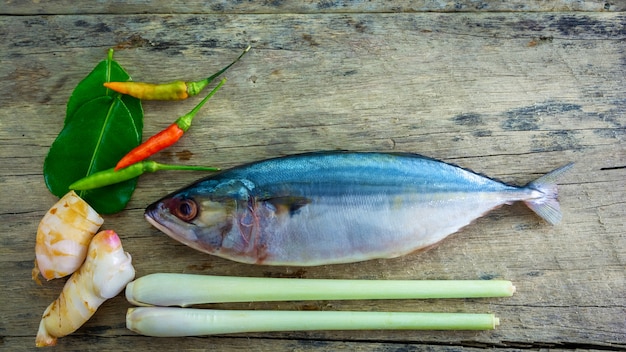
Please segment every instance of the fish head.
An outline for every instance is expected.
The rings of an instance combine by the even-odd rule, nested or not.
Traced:
[[[172,238],[199,251],[211,254],[216,254],[222,246],[222,241],[233,229],[240,220],[242,215],[250,211],[248,203],[251,198],[249,185],[243,180],[222,180],[208,179],[171,194],[146,207],[145,216],[148,222]]]

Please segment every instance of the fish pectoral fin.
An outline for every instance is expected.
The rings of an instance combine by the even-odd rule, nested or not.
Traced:
[[[294,215],[296,213],[303,207],[312,202],[311,199],[305,197],[289,196],[283,197],[276,197],[264,199],[262,201],[271,206],[277,215],[284,214]]]

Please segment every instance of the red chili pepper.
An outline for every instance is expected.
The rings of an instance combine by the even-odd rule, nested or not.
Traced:
[[[150,138],[140,145],[128,152],[117,164],[114,169],[118,170],[126,167],[143,160],[160,151],[176,143],[190,127],[193,119],[202,106],[217,92],[221,86],[225,83],[226,79],[222,79],[220,83],[190,112],[180,117],[173,123],[165,129]]]
[[[150,83],[129,81],[125,82],[107,82],[103,84],[106,88],[144,100],[183,100],[198,94],[217,77],[227,70],[249,51],[250,47],[249,45],[238,58],[228,65],[213,75],[205,79],[199,81],[193,82],[176,81],[162,84],[156,84]]]

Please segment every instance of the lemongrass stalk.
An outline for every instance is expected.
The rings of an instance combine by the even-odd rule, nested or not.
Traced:
[[[127,328],[141,335],[162,337],[200,336],[205,335],[252,332],[323,330],[492,330],[499,325],[499,319],[492,314],[448,313],[371,312],[337,311],[278,311],[244,310],[221,310],[163,307],[139,307],[128,309],[126,317]]]
[[[473,298],[496,297],[508,297],[514,293],[515,288],[510,281],[500,280],[353,280],[307,279],[256,278],[160,273],[140,277],[126,286],[126,298],[130,303],[140,306],[179,306],[184,307],[196,304],[232,302],[305,300],[389,299]]]

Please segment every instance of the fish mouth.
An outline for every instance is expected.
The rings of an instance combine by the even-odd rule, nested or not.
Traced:
[[[153,226],[159,230],[165,233],[172,238],[172,234],[171,234],[169,229],[156,220],[151,213],[151,212],[146,211],[144,214],[145,219]]]
[[[145,219],[153,226],[159,230],[165,233],[172,238],[169,228],[164,225],[156,219],[161,217],[160,214],[163,211],[159,211],[163,208],[159,203],[155,203],[146,208],[144,215]]]
[[[164,233],[172,238],[176,240],[180,240],[180,234],[183,229],[175,229],[170,227],[175,227],[175,222],[171,221],[167,221],[167,210],[162,202],[158,202],[149,206],[145,211],[144,216],[149,223],[160,231]],[[169,226],[165,224],[169,222]]]
[[[153,226],[173,239],[188,245],[197,239],[194,234],[193,239],[188,237],[189,230],[177,224],[174,216],[169,213],[168,209],[163,202],[156,202],[146,208],[144,215],[145,219]]]

